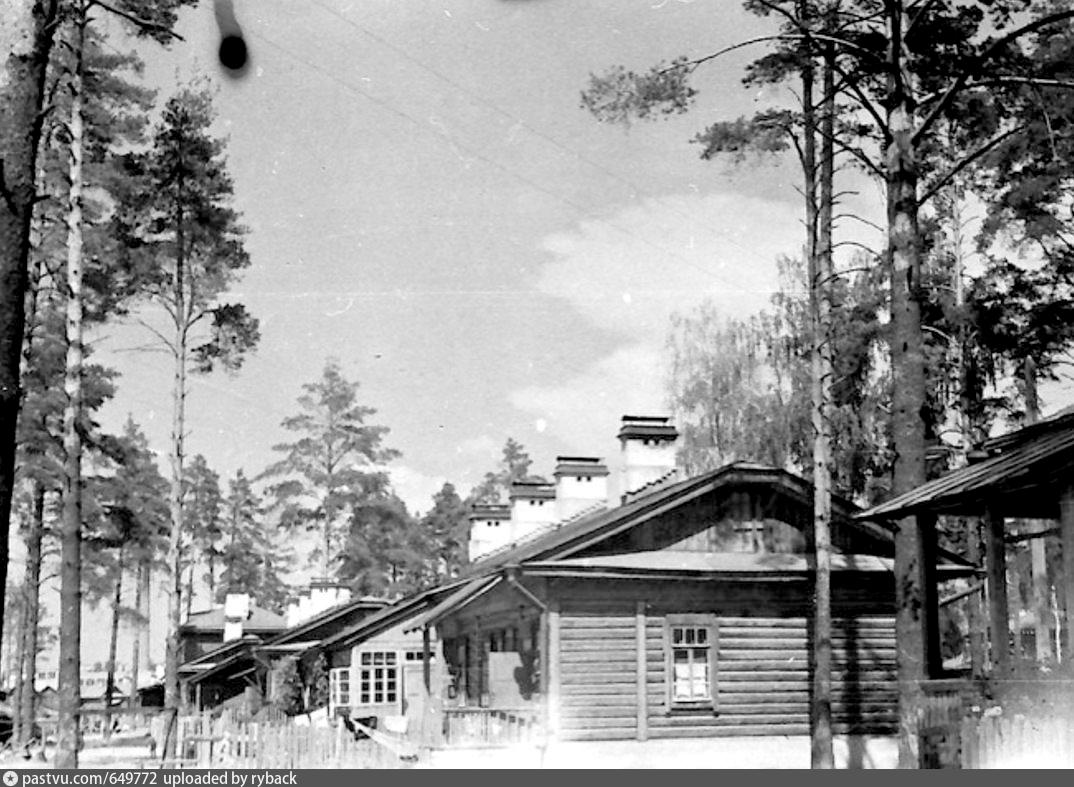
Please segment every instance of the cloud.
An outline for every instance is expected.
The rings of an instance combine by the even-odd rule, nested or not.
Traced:
[[[537,274],[536,286],[541,292],[564,299],[598,327],[641,342],[662,341],[672,312],[687,312],[707,297],[713,299],[727,316],[744,317],[766,307],[777,283],[777,259],[800,254],[803,241],[800,207],[782,202],[727,194],[703,195],[677,195],[645,201],[609,218],[584,222],[573,232],[551,235],[542,245],[552,258]]]
[[[615,450],[614,439],[622,414],[666,414],[666,354],[664,350],[671,314],[689,312],[706,299],[712,299],[727,317],[744,317],[766,308],[777,285],[777,259],[800,253],[803,235],[798,207],[781,202],[730,194],[686,195],[647,200],[608,219],[583,222],[574,232],[551,235],[542,245],[552,258],[538,271],[536,285],[541,292],[566,300],[586,319],[623,340],[579,375],[552,384],[526,387],[511,394],[510,401],[518,409],[547,422],[548,432],[587,454]]]
[[[406,504],[409,512],[413,514],[424,514],[431,508],[433,495],[439,492],[445,483],[450,481],[461,498],[469,494],[473,486],[482,480],[485,472],[493,468],[500,459],[503,443],[486,434],[461,441],[457,446],[451,479],[443,475],[429,475],[404,464],[393,465],[388,468],[393,490]]]
[[[405,503],[409,512],[414,515],[424,514],[432,508],[433,503],[432,499],[434,494],[440,491],[447,479],[441,476],[432,476],[424,474],[407,466],[390,466],[389,471],[392,488],[397,496]],[[461,494],[465,494],[465,490],[457,490]]]
[[[658,348],[644,343],[632,343],[620,347],[594,364],[581,374],[554,385],[528,387],[512,393],[509,400],[515,407],[544,421],[547,433],[570,445],[582,455],[605,455],[612,446],[622,414],[662,414],[667,412],[663,384],[665,378],[664,359]]]

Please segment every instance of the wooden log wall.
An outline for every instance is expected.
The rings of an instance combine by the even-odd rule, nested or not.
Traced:
[[[606,740],[635,738],[637,729],[638,663],[636,617],[633,611],[624,608],[623,612],[609,615],[565,613],[560,617],[560,666],[559,733],[562,740]],[[663,623],[659,618],[645,617],[645,654],[647,698],[650,720],[654,708],[664,706],[664,674]]]
[[[806,618],[719,618],[718,690],[721,728],[745,734],[809,734],[810,668],[811,638]],[[894,619],[885,616],[833,619],[833,725],[837,733],[882,734],[894,731],[897,720],[897,699]]]
[[[811,640],[806,617],[714,617],[718,635],[716,686],[717,712],[677,713],[669,709],[663,615],[655,612],[643,616],[644,632],[639,635],[637,614],[625,608],[619,613],[563,613],[560,620],[560,686],[558,729],[562,740],[594,740],[745,735],[805,735],[809,733],[810,662]],[[835,619],[833,637],[833,720],[836,733],[889,734],[896,729],[897,713],[894,619],[888,615]],[[646,717],[638,723],[638,692],[642,682],[637,668],[643,663]],[[637,642],[645,641],[645,655],[639,659]]]

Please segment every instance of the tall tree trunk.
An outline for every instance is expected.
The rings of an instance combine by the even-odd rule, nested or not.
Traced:
[[[38,632],[40,612],[40,580],[43,551],[44,521],[46,490],[43,483],[36,481],[33,488],[33,505],[29,531],[26,538],[26,571],[24,581],[24,603],[25,607],[24,626],[20,633],[22,661],[18,715],[22,722],[22,737],[16,739],[22,744],[32,739],[37,706],[35,685],[38,644]]]
[[[194,577],[196,568],[193,559],[192,555],[190,563],[187,569],[186,591],[184,595],[185,615],[188,619],[192,612],[192,607],[194,591]]]
[[[82,477],[81,461],[82,445],[79,429],[82,410],[83,325],[82,320],[82,231],[83,143],[82,91],[85,7],[75,25],[74,44],[75,67],[71,79],[72,102],[69,129],[69,205],[67,217],[67,298],[66,319],[67,349],[65,379],[67,402],[64,413],[65,479],[64,511],[61,533],[61,595],[59,689],[59,725],[55,767],[67,769],[77,768],[80,732],[81,561]]]
[[[814,431],[814,462],[820,433],[817,419],[819,352],[816,291],[819,247],[818,174],[816,143],[818,133],[816,121],[814,66],[807,45],[803,53],[804,62],[801,69],[803,125],[801,152],[807,233],[805,250],[810,311],[809,318],[811,349],[811,414]],[[816,531],[817,520],[815,515],[813,539],[815,571],[812,647],[812,680],[810,704],[811,766],[815,768],[831,768],[831,703],[830,699],[831,643],[828,575],[824,572],[819,546],[825,535]],[[797,13],[803,26],[808,26],[808,2],[798,2]],[[816,488],[814,494],[815,514],[821,498]],[[817,476],[814,465],[814,484]]]
[[[1050,662],[1054,657],[1051,638],[1051,621],[1053,617],[1047,559],[1047,537],[1041,536],[1030,540],[1033,608],[1035,623],[1035,655],[1039,662]],[[1037,383],[1036,363],[1032,357],[1027,357],[1023,363],[1023,371],[1026,411],[1026,424],[1030,425],[1039,421],[1039,403]],[[1028,532],[1039,533],[1050,528],[1050,523],[1046,520],[1029,520],[1026,524]]]
[[[14,622],[16,626],[15,633],[16,640],[14,657],[15,661],[14,671],[15,683],[13,702],[12,727],[12,734],[11,739],[15,745],[21,745],[26,742],[26,733],[29,729],[29,724],[24,722],[23,707],[25,694],[33,689],[28,687],[26,668],[27,660],[25,635],[29,610],[29,595],[25,577],[18,596],[19,601],[17,615]]]
[[[136,621],[132,627],[132,634],[130,688],[128,703],[128,707],[134,707],[137,701],[140,669],[142,654],[141,649],[143,637],[143,632],[147,630],[149,625],[148,611],[146,605],[148,578],[149,573],[148,559],[144,558],[138,561],[135,571],[135,593],[134,608],[136,615]]]
[[[921,292],[917,184],[918,176],[915,145],[916,111],[908,80],[907,64],[903,62],[905,15],[901,0],[885,0],[889,39],[886,155],[889,269],[891,288],[892,426],[895,454],[892,494],[902,494],[925,482],[925,369],[920,297]],[[919,721],[923,706],[923,681],[927,676],[926,648],[928,633],[924,546],[925,542],[918,517],[911,516],[898,521],[895,540],[895,579],[898,681],[899,691],[899,764],[901,768],[919,768]]]
[[[175,734],[181,702],[178,672],[183,582],[182,578],[183,478],[184,465],[187,332],[189,323],[185,274],[184,221],[183,209],[178,207],[176,219],[176,261],[173,281],[175,317],[173,384],[172,396],[173,404],[170,465],[171,469],[170,504],[171,522],[168,558],[170,573],[168,600],[169,621],[165,657],[165,708],[168,715],[168,726],[163,749],[166,757],[173,758],[175,749]]]
[[[36,157],[42,129],[45,76],[52,46],[59,0],[0,0],[0,51],[5,59],[0,74],[0,161],[4,162],[0,176],[0,608],[4,607],[9,559],[10,521],[15,482],[15,457],[17,422],[21,399],[19,375],[25,329],[25,297],[27,288],[31,221],[35,196]]]
[[[978,410],[970,358],[971,341],[968,320],[963,317],[960,323],[956,345],[959,397],[958,416],[962,461],[968,464],[975,447],[975,427],[973,415]],[[985,675],[986,645],[984,633],[987,627],[983,606],[983,592],[969,594],[966,600],[966,617],[971,674],[974,678],[981,678]],[[961,315],[965,306],[962,204],[964,200],[964,190],[961,182],[956,182],[952,200],[951,223],[954,264],[952,280],[956,310]],[[960,519],[966,546],[965,558],[977,567],[981,564],[982,557],[980,521],[975,515]]]
[[[124,563],[124,550],[121,545],[118,550],[117,563],[117,574],[113,596],[105,690],[105,708],[110,710],[115,691],[116,661],[119,628],[120,624],[122,604],[122,581],[125,568]],[[103,734],[104,740],[109,740],[111,736],[112,719],[110,713],[106,712],[104,716]]]
[[[814,492],[815,606],[812,768],[834,768],[831,709],[832,688],[831,529],[831,382],[832,378],[831,289],[834,279],[833,247],[834,113],[834,53],[831,43],[825,46],[820,122],[819,199],[817,214],[816,247],[810,259],[810,300],[813,331],[811,360],[812,418],[814,431],[813,474]]]

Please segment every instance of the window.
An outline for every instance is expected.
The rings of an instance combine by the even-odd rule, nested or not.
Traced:
[[[334,668],[329,671],[329,681],[330,705],[333,709],[339,707],[349,707],[351,702],[351,691],[350,668]]]
[[[366,705],[395,703],[398,699],[398,674],[397,657],[395,651],[368,651],[360,653],[359,686],[359,704]]]
[[[405,652],[404,660],[408,662],[420,662],[424,661],[424,655],[423,650],[410,650]],[[430,662],[435,661],[435,653],[430,652]]]
[[[716,627],[712,617],[699,615],[683,615],[668,617],[666,637],[669,703],[669,709],[714,709],[716,704],[716,675],[715,664],[716,642]]]

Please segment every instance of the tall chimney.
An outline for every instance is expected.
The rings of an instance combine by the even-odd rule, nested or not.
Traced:
[[[618,436],[621,444],[622,480],[620,494],[623,499],[644,487],[666,477],[674,471],[676,466],[676,443],[679,433],[668,416],[638,416],[624,415]]]
[[[471,563],[486,554],[505,545],[511,541],[511,515],[510,506],[503,504],[477,504],[472,507],[469,517],[470,524],[468,550],[468,558]]]
[[[598,504],[606,504],[608,497],[608,468],[598,458],[588,457],[558,456],[555,474],[555,520],[562,522]]]
[[[250,615],[250,596],[245,593],[228,593],[225,598],[224,613],[224,624],[223,639],[224,643],[243,638],[244,623]]]
[[[556,490],[554,484],[542,479],[513,481],[510,491],[511,529],[511,542],[525,538],[536,531],[556,521],[555,502]]]

